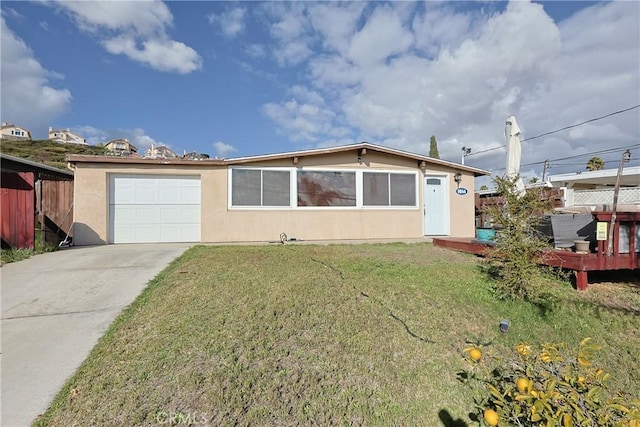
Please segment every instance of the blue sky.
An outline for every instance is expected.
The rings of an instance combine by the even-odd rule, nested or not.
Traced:
[[[504,121],[509,114],[514,114],[526,138],[640,104],[640,1],[599,2],[269,2],[49,1],[27,2],[2,1],[2,120],[29,128],[35,138],[46,138],[47,127],[70,128],[95,144],[124,136],[143,149],[152,143],[169,145],[175,152],[196,151],[224,157],[291,151],[365,141],[418,153],[429,153],[429,137],[435,133],[441,158],[460,163],[462,146],[473,149],[465,164],[504,173]],[[543,160],[550,160],[550,174],[581,171],[592,152],[631,146],[635,166],[640,158],[640,108],[588,124],[523,143],[522,174],[526,177],[541,176]],[[622,150],[599,154],[611,168],[617,167]]]

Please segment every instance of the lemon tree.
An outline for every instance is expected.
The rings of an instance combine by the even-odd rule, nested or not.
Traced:
[[[610,374],[592,362],[593,356],[600,348],[592,342],[590,338],[584,338],[576,350],[571,350],[564,344],[549,343],[535,346],[527,343],[518,344],[513,353],[501,357],[484,354],[481,360],[475,360],[471,353],[474,349],[465,349],[470,368],[459,375],[462,380],[477,392],[478,420],[488,426],[611,426],[640,427],[640,399],[629,396],[622,391],[609,390],[605,384]]]

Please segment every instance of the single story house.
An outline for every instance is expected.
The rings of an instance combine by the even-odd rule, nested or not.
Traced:
[[[253,242],[276,241],[283,232],[287,237],[306,241],[344,239],[399,239],[431,236],[474,237],[474,180],[476,176],[489,175],[488,171],[368,143],[360,143],[346,146],[226,159],[191,160],[98,156],[69,156],[68,161],[75,174],[74,241],[77,245],[156,242]]]
[[[553,175],[548,176],[548,180],[553,187],[559,188],[563,187],[575,189],[604,189],[613,188],[616,183],[618,168],[613,169],[605,169]],[[621,187],[640,187],[640,166],[631,165],[627,165],[623,168],[620,180]]]
[[[584,207],[592,210],[607,209],[613,205],[615,184],[617,179],[618,168],[554,175],[548,176],[548,181],[553,187],[561,190],[563,194],[564,207]],[[617,199],[618,209],[633,210],[640,210],[640,166],[628,165],[623,168],[620,178],[620,186]]]

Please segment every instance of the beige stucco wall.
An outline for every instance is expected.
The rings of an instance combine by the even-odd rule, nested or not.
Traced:
[[[109,173],[188,175],[200,175],[202,194],[201,242],[257,242],[278,240],[281,233],[303,240],[351,239],[383,239],[419,238],[423,236],[423,174],[419,167],[419,161],[370,151],[362,157],[362,163],[357,163],[357,155],[353,152],[303,157],[298,158],[297,164],[291,159],[285,159],[242,164],[238,167],[257,166],[269,166],[361,170],[386,169],[419,171],[418,207],[405,209],[343,208],[267,208],[253,209],[228,207],[228,170],[226,166],[178,165],[138,165],[111,163],[97,164],[77,163],[75,174],[74,242],[78,245],[99,244],[108,243],[109,229],[108,206],[109,188]],[[447,177],[449,206],[449,235],[456,237],[472,237],[475,233],[474,225],[473,174],[464,172],[460,186],[469,189],[469,193],[463,196],[457,195],[453,175],[456,171],[449,168],[428,166],[423,172],[427,175]]]

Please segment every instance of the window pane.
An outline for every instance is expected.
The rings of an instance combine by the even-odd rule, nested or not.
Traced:
[[[232,206],[260,206],[261,202],[261,170],[252,170],[232,169]]]
[[[299,171],[297,176],[298,190],[298,206],[356,206],[356,195],[355,172],[344,172],[334,171],[330,172],[306,171]]]
[[[389,206],[389,173],[373,173],[363,172],[363,205],[368,206]]]
[[[269,171],[263,170],[262,174],[263,180],[263,206],[290,206],[290,171]]]
[[[416,196],[415,179],[415,175],[411,174],[390,174],[391,200],[391,206],[416,206],[415,194]]]

